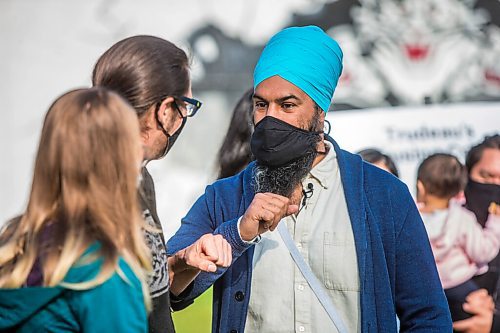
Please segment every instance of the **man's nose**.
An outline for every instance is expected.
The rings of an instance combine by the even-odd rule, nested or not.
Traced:
[[[278,118],[280,110],[280,105],[276,103],[270,103],[267,109],[266,116],[271,116],[277,118]]]

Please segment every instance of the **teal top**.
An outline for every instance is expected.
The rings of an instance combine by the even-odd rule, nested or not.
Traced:
[[[126,281],[116,273],[102,284],[87,290],[78,291],[60,287],[26,287],[14,289],[0,289],[0,332],[11,330],[22,333],[26,332],[85,332],[89,333],[106,332],[147,332],[147,315],[140,281],[125,261],[120,258],[119,266],[128,281]],[[88,264],[82,265],[74,265],[69,271],[64,280],[65,282],[76,283],[88,281],[94,278],[98,273],[103,259],[98,259]],[[97,249],[98,245],[93,245],[85,253],[89,253]]]

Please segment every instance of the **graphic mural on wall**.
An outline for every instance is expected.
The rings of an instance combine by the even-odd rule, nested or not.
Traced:
[[[289,26],[317,24],[339,42],[344,52],[344,70],[335,97],[334,110],[388,106],[474,101],[500,100],[500,0],[340,0],[324,4],[320,11],[313,14],[295,14],[291,17]],[[195,56],[201,62],[202,72],[194,83],[194,88],[200,91],[220,90],[237,95],[251,85],[251,72],[264,45],[249,45],[236,38],[229,37],[214,25],[208,25],[194,32],[188,39]]]

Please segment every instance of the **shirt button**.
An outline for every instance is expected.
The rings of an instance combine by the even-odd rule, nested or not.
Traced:
[[[230,333],[238,333],[238,331],[233,329],[233,330],[230,331]]]
[[[242,302],[244,300],[244,296],[245,296],[243,292],[241,291],[237,291],[235,294],[235,300],[239,302]]]
[[[297,243],[299,244],[296,244],[297,248],[302,248],[302,244],[301,243]]]
[[[306,329],[302,326],[299,326],[299,330],[300,332],[304,332],[305,330]]]
[[[299,285],[298,288],[300,291],[304,290],[304,286],[303,285]]]

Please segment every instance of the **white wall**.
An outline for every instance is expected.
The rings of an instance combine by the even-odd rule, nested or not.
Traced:
[[[393,159],[399,171],[400,178],[409,188],[413,195],[416,191],[416,176],[418,167],[425,157],[435,153],[449,153],[454,155],[464,163],[466,154],[470,147],[482,141],[486,135],[491,135],[500,132],[500,103],[496,102],[469,103],[380,108],[367,110],[356,110],[344,112],[330,112],[327,117],[331,124],[331,134],[340,146],[347,150],[355,152],[368,148],[375,148],[382,151]]]
[[[146,1],[126,0],[0,0],[0,211],[0,223],[22,211],[25,206],[32,175],[33,163],[44,115],[52,101],[67,90],[89,85],[92,68],[99,55],[116,42],[126,37],[139,34],[149,34],[159,36],[185,47],[185,41],[191,32],[210,22],[223,30],[225,34],[251,44],[263,44],[273,34],[289,22],[294,12],[315,12],[326,0],[253,0],[150,0]],[[215,155],[227,127],[232,107],[222,93],[199,93],[194,91],[195,96],[205,103],[198,116],[190,120],[171,153],[164,160],[150,163],[149,167],[156,182],[158,209],[167,234],[172,234],[179,224],[180,219],[204,188],[214,177]],[[380,143],[382,150],[389,139],[382,137],[386,119],[389,124],[392,117],[388,114],[369,113],[376,119],[366,124],[366,111],[359,111],[359,115],[345,113],[331,114],[333,136],[347,148],[355,150]],[[498,128],[500,110],[493,111],[490,118],[476,119],[471,109],[470,118],[475,123],[484,122],[488,130]],[[396,117],[403,127],[412,125],[412,120],[401,114]],[[412,188],[412,166],[402,175]],[[476,131],[463,146],[478,140],[482,132]],[[362,85],[369,88],[375,87],[364,74]],[[191,69],[195,77],[200,68],[195,58]],[[461,112],[463,122],[469,122],[469,116]],[[458,121],[454,112],[448,112],[449,118]],[[339,40],[345,50],[349,51],[349,45]],[[375,123],[379,123],[378,133],[372,129]],[[346,52],[352,61],[352,53]],[[341,87],[338,96],[343,96]]]
[[[53,100],[69,89],[90,85],[90,77],[93,66],[100,54],[120,39],[137,34],[149,34],[162,37],[182,46],[190,32],[209,22],[223,28],[228,35],[241,38],[249,43],[262,43],[289,20],[292,11],[311,6],[311,1],[301,0],[257,1],[207,0],[152,0],[146,1],[124,0],[84,0],[76,1],[54,0],[0,0],[0,180],[0,223],[22,211],[26,204],[35,154],[44,115]],[[214,156],[227,126],[229,112],[232,108],[220,94],[198,96],[204,103],[203,109],[196,118],[191,119],[172,152],[164,161],[151,163],[152,174],[157,180],[158,207],[168,234],[174,230],[181,216],[204,187],[204,183],[213,180]],[[186,186],[180,189],[179,178],[185,178]],[[192,70],[196,73],[196,58]]]

